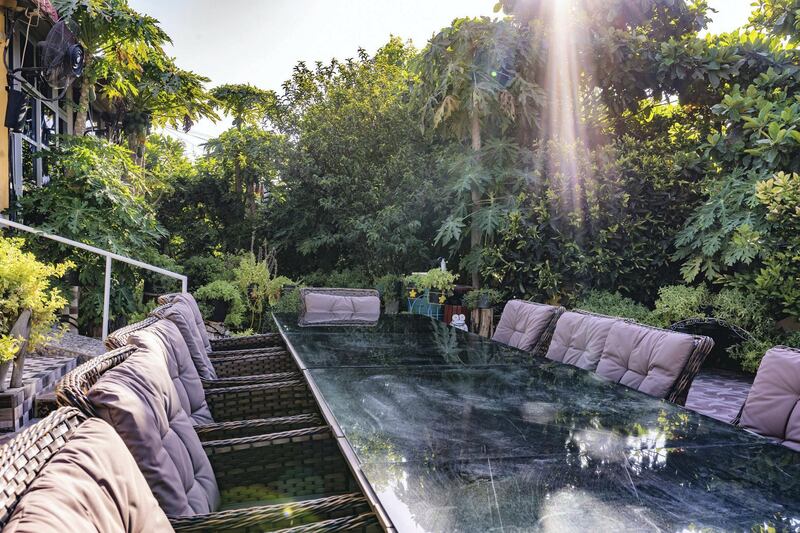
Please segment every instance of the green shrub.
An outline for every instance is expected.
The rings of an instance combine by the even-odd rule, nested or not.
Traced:
[[[232,281],[232,273],[227,256],[219,255],[200,255],[190,257],[183,263],[184,271],[188,278],[190,290],[195,290],[201,286],[220,279]]]
[[[394,274],[386,274],[375,279],[373,285],[379,292],[382,300],[385,305],[391,302],[397,301],[400,295],[397,292],[396,288],[398,282],[402,284],[403,280],[402,276]]]
[[[304,276],[303,281],[304,285],[311,287],[327,287],[350,288],[371,288],[370,279],[366,272],[354,269],[344,269],[327,272],[317,271]]]
[[[59,291],[51,286],[53,279],[64,275],[67,270],[75,265],[71,263],[49,264],[39,262],[33,254],[22,250],[23,239],[7,239],[0,236],[0,363],[14,359],[21,346],[21,339],[9,335],[21,313],[26,310],[31,310],[30,327],[27,350],[30,352],[46,342],[52,331],[52,326],[58,320],[59,312],[67,303]],[[1,389],[5,384],[0,384]]]
[[[752,292],[745,292],[732,288],[723,288],[713,299],[714,316],[747,331],[756,337],[762,337],[773,332],[775,325],[774,321],[770,318],[768,307],[764,300]]]
[[[658,292],[659,296],[655,304],[655,308],[652,314],[652,323],[662,327],[666,327],[676,322],[690,318],[703,318],[707,316],[705,311],[710,302],[710,296],[707,288],[702,285],[694,287],[682,285],[674,285],[660,288]]]
[[[238,326],[242,323],[245,307],[238,289],[233,283],[223,280],[216,280],[199,288],[194,295],[201,307],[205,317],[211,314],[210,302],[216,300],[222,300],[231,304],[225,319],[225,324],[233,327]]]
[[[476,290],[473,290],[464,295],[463,300],[463,305],[472,310],[478,308],[480,297],[486,297],[490,306],[494,306],[502,300],[502,294],[500,291],[493,289],[480,289]]]
[[[646,307],[618,293],[614,293],[605,291],[593,290],[575,303],[576,308],[600,314],[628,318],[646,324],[653,322],[652,312]]]

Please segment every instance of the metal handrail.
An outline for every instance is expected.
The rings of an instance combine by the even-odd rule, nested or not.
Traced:
[[[182,292],[187,292],[188,277],[183,275],[137,260],[53,234],[15,222],[0,217],[0,225],[26,232],[77,248],[106,257],[105,270],[102,337],[104,341],[108,335],[111,271],[112,260],[122,262],[166,276],[181,281]]]

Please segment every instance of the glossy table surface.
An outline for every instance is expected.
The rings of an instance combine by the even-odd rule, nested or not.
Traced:
[[[779,532],[800,530],[800,454],[753,434],[609,382],[592,373],[550,361],[446,326],[425,317],[403,315],[382,317],[376,325],[299,327],[297,316],[281,315],[275,317],[282,335],[312,387],[348,459],[390,528],[400,531],[740,531],[772,527]]]

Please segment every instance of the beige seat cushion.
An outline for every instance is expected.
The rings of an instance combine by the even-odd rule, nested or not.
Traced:
[[[572,365],[588,370],[595,370],[605,347],[606,339],[611,328],[614,324],[622,321],[618,319],[573,312],[565,312],[558,320],[546,357],[553,360]]]
[[[740,426],[766,436],[777,439],[790,448],[800,451],[800,351],[779,346],[768,350],[761,362],[753,384],[750,390],[742,412]]]
[[[511,300],[505,306],[499,322],[492,339],[499,342],[527,351],[531,350],[536,346],[545,330],[558,311],[557,307],[533,303],[520,300]]]
[[[196,323],[195,317],[190,305],[183,301],[175,301],[169,308],[165,310],[162,316],[176,325],[184,338],[184,340],[187,345],[192,359],[201,378],[206,379],[217,379],[217,374],[209,358],[207,349]]]
[[[619,383],[659,398],[665,398],[673,387],[695,348],[695,339],[689,334],[660,330],[636,324],[621,321],[613,324],[607,336],[605,345],[596,369],[597,374]]]
[[[173,529],[159,506],[135,461],[114,429],[102,420],[95,418],[82,423],[62,449],[58,451],[31,484],[28,491],[21,499],[3,531],[17,533],[54,533],[81,532],[125,533],[132,532],[169,532]]]
[[[380,314],[380,299],[376,296],[353,296],[335,295],[310,292],[305,295],[305,310],[308,315],[321,316],[328,313],[335,316],[351,315],[362,317],[370,317],[377,319]]]
[[[186,304],[191,310],[202,342],[207,352],[211,352],[212,349],[206,328],[204,320],[197,302],[191,293],[180,293],[175,296],[174,301]]]
[[[137,350],[126,361],[107,371],[89,391],[88,398],[100,417],[110,423],[121,437],[135,459],[163,510],[170,516],[194,515],[211,512],[219,508],[220,496],[213,470],[189,417],[182,407],[175,388],[169,376],[164,357],[145,348]]]
[[[187,345],[177,326],[169,320],[163,319],[150,326],[137,332],[129,338],[128,344],[147,349],[150,353],[163,353],[166,358],[168,370],[183,408],[189,414],[193,424],[205,424],[214,422],[211,412],[207,403],[203,385],[192,359]]]

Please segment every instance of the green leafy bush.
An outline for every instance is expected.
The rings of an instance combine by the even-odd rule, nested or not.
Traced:
[[[611,144],[591,149],[580,143],[567,144],[551,141],[541,145],[532,159],[537,164],[525,172],[529,186],[515,196],[515,207],[504,217],[494,241],[484,248],[484,278],[511,291],[514,297],[567,304],[588,290],[594,289],[620,293],[644,302],[653,302],[658,287],[681,279],[678,268],[671,258],[674,238],[685,222],[686,217],[698,200],[698,188],[694,171],[696,157],[689,150],[691,143],[689,135],[673,139],[662,133],[658,140],[645,140],[625,137]]]
[[[130,151],[96,137],[63,137],[57,146],[47,152],[46,163],[51,171],[51,181],[47,186],[27,191],[20,202],[25,219],[28,224],[65,237],[150,263],[163,263],[168,260],[159,253],[158,246],[165,233],[156,220],[153,208],[145,199],[146,183],[142,170],[132,162]],[[39,256],[61,260],[70,259],[76,264],[81,288],[79,316],[82,331],[92,334],[99,333],[103,304],[105,258],[44,239],[29,238],[29,246]],[[141,302],[136,296],[136,287],[144,278],[144,271],[116,261],[112,270],[113,278],[110,307],[112,321],[140,310]]]
[[[20,348],[22,339],[12,337],[10,333],[21,313],[26,310],[31,310],[30,329],[27,350],[32,351],[46,342],[52,332],[52,326],[57,321],[60,311],[67,303],[58,289],[53,288],[51,284],[54,279],[64,275],[66,271],[75,265],[69,262],[58,264],[48,264],[38,261],[32,253],[23,251],[24,240],[20,239],[8,239],[0,236],[0,363],[14,359]]]
[[[493,306],[499,303],[502,299],[502,294],[500,291],[493,289],[479,289],[477,290],[473,290],[464,295],[463,300],[463,304],[470,309],[478,309],[480,300],[483,298],[487,301],[489,306]]]
[[[576,308],[604,315],[620,317],[632,319],[640,323],[647,324],[651,323],[653,319],[651,310],[630,298],[624,296],[618,293],[614,293],[594,290],[589,292],[583,297],[576,301],[575,306]]]
[[[303,277],[304,285],[311,287],[367,288],[371,286],[370,279],[367,273],[362,270],[356,269],[343,269],[326,272],[318,270]]]
[[[203,315],[210,316],[212,309],[209,304],[215,300],[222,300],[229,303],[230,307],[225,319],[225,324],[233,327],[238,326],[242,323],[245,308],[239,290],[233,283],[223,280],[216,280],[199,288],[194,294],[195,298],[202,307]]]
[[[374,286],[380,293],[383,303],[386,304],[397,301],[400,296],[397,289],[398,283],[402,287],[403,277],[395,274],[386,274],[375,279]]]
[[[708,290],[704,285],[693,287],[682,285],[661,287],[658,292],[659,296],[655,304],[655,308],[652,313],[652,322],[658,326],[665,327],[682,320],[692,318],[702,318],[707,316],[706,312],[711,300]]]
[[[756,337],[763,337],[773,333],[775,329],[775,322],[770,317],[768,306],[763,299],[753,292],[745,292],[741,290],[732,288],[723,288],[719,293],[713,296],[713,316],[743,329]]]

